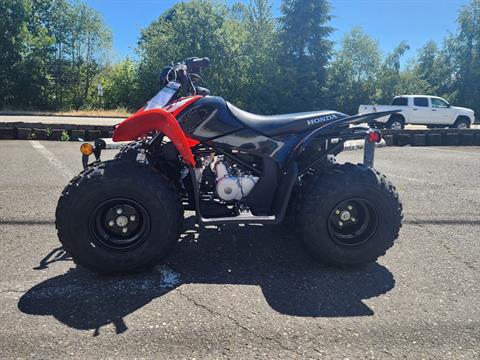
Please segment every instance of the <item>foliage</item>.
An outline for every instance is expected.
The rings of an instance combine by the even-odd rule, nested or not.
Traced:
[[[138,71],[138,64],[128,58],[114,65],[107,65],[98,76],[95,80],[94,84],[102,84],[104,97],[99,97],[96,87],[92,88],[90,97],[97,100],[92,101],[96,108],[103,107],[109,109],[122,107],[139,108],[142,104],[142,100],[139,96]]]
[[[103,23],[99,14],[84,4],[65,0],[5,0],[0,3],[0,15],[2,19],[0,26],[0,79],[2,84],[0,92],[0,107],[23,108],[81,108],[88,100],[88,91],[94,78],[101,67],[110,42],[110,33]]]
[[[435,42],[428,42],[424,47],[420,49],[415,60],[411,76],[411,82],[417,82],[422,81],[426,92],[444,97],[453,103],[469,107],[475,110],[477,117],[480,111],[480,0],[471,0],[469,4],[461,9],[458,19],[459,28],[457,32],[447,37],[441,49]]]
[[[159,89],[159,74],[164,66],[191,56],[210,56],[211,66],[202,75],[213,94],[220,95],[251,112],[274,113],[330,108],[354,114],[360,103],[387,103],[395,95],[409,93],[424,93],[445,97],[452,103],[473,108],[480,114],[480,0],[472,0],[458,13],[458,31],[449,35],[442,44],[427,42],[407,64],[404,59],[409,46],[404,40],[389,54],[383,56],[376,41],[359,28],[354,28],[346,34],[336,50],[330,37],[334,30],[330,25],[331,16],[329,2],[325,0],[281,0],[281,17],[275,18],[272,13],[272,0],[250,0],[249,4],[236,3],[232,5],[224,0],[192,0],[176,3],[141,32],[137,48],[138,60],[125,59],[113,64],[107,60],[112,36],[99,15],[84,3],[73,0],[2,0],[0,6],[0,108],[74,109],[85,108],[139,108]],[[103,84],[103,98],[97,95],[97,84]]]
[[[381,56],[378,43],[366,35],[361,28],[356,27],[343,38],[340,50],[335,53],[335,57],[329,68],[329,79],[328,84],[330,103],[336,109],[352,114],[356,112],[359,104],[368,102],[375,97],[377,87],[379,81],[378,77],[381,63]]]
[[[382,64],[379,73],[380,80],[378,84],[376,98],[379,103],[388,103],[394,96],[398,94],[398,89],[401,83],[401,77],[400,64],[402,56],[409,50],[409,46],[406,41],[402,41],[391,53],[387,55]]]
[[[241,46],[241,63],[243,75],[241,86],[237,86],[237,102],[247,110],[259,113],[271,113],[278,101],[273,95],[275,91],[276,72],[278,71],[278,65],[276,58],[279,50],[278,41],[278,36],[276,32],[276,23],[272,15],[271,8],[271,3],[267,0],[252,0],[248,6],[235,5],[238,7],[233,10],[238,12],[243,31],[245,34],[245,39]]]
[[[333,44],[328,38],[334,29],[326,24],[331,20],[329,3],[325,0],[283,0],[281,8],[282,15],[279,20],[280,29],[279,36],[281,45],[278,60],[280,66],[279,77],[279,83],[277,87],[280,91],[276,94],[278,99],[278,110],[283,112],[290,111],[298,111],[324,107],[326,105],[323,99],[326,93],[325,89],[326,77],[326,67],[332,52]]]
[[[141,33],[138,50],[141,60],[139,67],[139,82],[143,96],[146,100],[158,90],[159,74],[163,67],[174,61],[179,61],[192,56],[207,56],[211,58],[213,64],[204,76],[209,79],[209,84],[215,92],[223,94],[227,97],[235,95],[235,89],[232,85],[241,81],[244,74],[240,71],[238,58],[241,56],[240,45],[245,38],[245,34],[239,22],[231,16],[226,6],[208,1],[195,0],[188,2],[176,4],[145,29]],[[225,76],[228,72],[229,76]]]
[[[452,60],[452,88],[454,92],[452,100],[474,109],[478,115],[480,112],[480,0],[471,0],[469,4],[462,9],[458,18],[459,29],[457,33],[447,42],[445,51],[446,57]]]
[[[70,137],[67,131],[63,130],[59,139],[61,141],[69,141],[70,139]]]

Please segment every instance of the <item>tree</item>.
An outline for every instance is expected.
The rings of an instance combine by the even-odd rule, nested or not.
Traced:
[[[330,105],[339,110],[351,114],[357,113],[358,104],[371,102],[374,98],[378,80],[378,74],[381,62],[381,57],[378,42],[372,39],[360,28],[356,27],[343,37],[341,49],[335,53],[335,57],[329,68],[328,92],[330,100]]]
[[[480,14],[480,0],[471,0],[467,6],[463,7],[458,18],[459,29],[456,35],[447,40],[445,52],[447,57],[452,60],[451,67],[455,92],[453,96],[454,100],[465,106],[475,109],[477,116],[480,112]]]
[[[425,93],[448,98],[451,87],[451,78],[452,70],[449,64],[444,50],[441,50],[435,42],[429,41],[420,49],[409,71],[411,74],[412,82],[417,82],[415,93]]]
[[[239,21],[233,17],[226,6],[208,1],[195,0],[184,3],[177,3],[146,28],[142,31],[137,51],[140,57],[139,72],[140,87],[144,90],[142,96],[146,99],[158,91],[158,76],[163,67],[174,61],[179,61],[192,56],[208,56],[211,60],[211,66],[202,74],[208,81],[208,85],[215,93],[219,93],[228,98],[238,98],[236,88],[245,76],[240,66],[241,46],[245,38],[245,32]]]
[[[283,0],[281,7],[282,15],[279,20],[280,25],[279,36],[281,45],[278,59],[279,67],[277,75],[279,79],[277,90],[278,111],[298,111],[319,108],[325,105],[322,99],[325,93],[326,73],[326,67],[332,53],[333,43],[328,38],[333,31],[331,27],[327,25],[331,18],[330,13],[330,6],[327,0]]]
[[[440,52],[436,43],[432,41],[430,41],[423,46],[418,52],[416,60],[415,68],[415,72],[419,78],[426,80],[430,84],[435,85],[438,80],[437,68],[440,56]]]
[[[86,104],[92,79],[96,76],[105,58],[105,51],[110,45],[110,33],[103,23],[99,14],[82,3],[72,3],[66,0],[5,0],[0,3],[0,15],[2,19],[0,26],[0,79],[2,83],[0,94],[0,106],[45,108],[74,107],[78,108]]]
[[[11,91],[12,87],[15,81],[13,76],[12,69],[21,59],[21,45],[26,35],[27,30],[26,25],[26,21],[28,14],[28,8],[26,2],[22,2],[13,0],[0,1],[0,15],[2,19],[0,23],[0,105],[2,108],[10,104],[13,101]]]
[[[177,3],[141,32],[137,50],[140,61],[123,60],[111,66],[107,59],[112,36],[98,13],[79,0],[2,0],[0,7],[0,107],[62,109],[100,106],[95,88],[100,80],[104,86],[104,106],[136,108],[158,91],[160,72],[165,65],[193,56],[209,56],[212,64],[202,75],[210,89],[249,111],[263,113],[282,113],[331,107],[352,114],[362,102],[388,102],[392,97],[401,93],[430,93],[473,108],[480,114],[480,0],[471,0],[458,15],[458,31],[447,37],[441,47],[433,42],[427,42],[410,64],[399,66],[409,46],[404,41],[382,60],[377,43],[359,28],[354,28],[343,38],[339,50],[335,52],[329,37],[334,30],[330,27],[330,8],[328,0],[281,0],[281,17],[277,19],[272,16],[272,0],[250,0],[250,4],[237,3],[231,6],[223,0],[191,0]]]
[[[385,59],[381,67],[379,74],[379,83],[376,98],[379,103],[387,103],[395,96],[400,93],[399,90],[399,86],[401,82],[400,61],[405,52],[410,48],[406,41],[402,41]]]
[[[276,28],[276,24],[271,11],[272,6],[270,0],[251,0],[248,6],[243,6],[243,4],[237,4],[234,10],[240,13],[239,20],[244,28],[245,38],[241,48],[241,70],[243,74],[242,88],[237,88],[239,91],[239,100],[247,110],[258,113],[271,113],[276,105],[276,99],[271,95],[274,90],[275,73],[277,66],[278,42]]]
[[[415,70],[410,67],[399,73],[398,81],[396,83],[392,93],[392,97],[396,95],[405,94],[430,94],[435,95],[437,94],[430,83],[426,80],[419,77]]]
[[[112,66],[105,67],[100,75],[95,79],[95,83],[101,83],[103,86],[104,97],[103,95],[103,107],[108,109],[125,108],[132,110],[140,107],[145,101],[138,98],[138,64],[128,58]],[[91,98],[95,98],[97,90],[95,86],[92,90]],[[99,98],[97,102],[101,102]]]
[[[101,70],[102,66],[105,61],[105,56],[110,46],[111,40],[111,35],[110,30],[106,28],[98,12],[90,8],[83,3],[76,3],[67,8],[62,20],[66,21],[66,25],[62,24],[61,28],[67,29],[63,37],[65,42],[62,46],[62,54],[63,58],[58,59],[59,63],[64,65],[64,72],[67,71],[70,78],[63,78],[68,89],[66,94],[68,103],[77,109],[88,104],[88,94],[93,80]]]
[[[35,15],[39,2],[25,0],[23,1],[8,0],[0,2],[0,15],[3,19],[0,23],[0,79],[2,86],[0,86],[0,107],[34,106],[41,103],[48,84],[46,76],[46,69],[53,41],[44,25]]]

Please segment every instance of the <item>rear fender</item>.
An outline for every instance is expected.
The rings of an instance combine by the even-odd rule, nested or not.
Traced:
[[[128,118],[119,124],[114,131],[113,138],[113,142],[124,141],[133,141],[146,136],[152,132],[161,132],[171,140],[187,165],[194,166],[195,162],[190,146],[193,145],[186,136],[174,116],[164,109],[157,108],[145,111],[138,112]]]
[[[311,132],[307,134],[297,146],[296,151],[302,151],[307,144],[313,139],[318,136],[329,134],[331,138],[335,137],[335,133],[331,134],[332,130],[335,132],[338,128],[342,126],[351,124],[370,123],[376,119],[386,116],[391,115],[398,114],[402,110],[391,110],[389,111],[385,111],[366,114],[360,115],[356,115],[332,121],[320,127],[315,129]]]
[[[338,137],[341,133],[341,131],[335,132],[339,127],[351,124],[357,124],[366,122],[369,123],[378,118],[399,113],[402,110],[392,110],[388,111],[385,111],[359,115],[360,114],[332,121],[315,129],[306,135],[294,148],[287,161],[287,166],[298,157],[305,149],[314,138],[321,136],[325,136],[332,138]]]

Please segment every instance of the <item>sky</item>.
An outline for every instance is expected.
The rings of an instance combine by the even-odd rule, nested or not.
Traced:
[[[441,43],[450,32],[455,32],[457,28],[456,19],[462,6],[467,4],[469,0],[331,0],[333,20],[330,25],[337,29],[330,38],[338,44],[344,35],[355,26],[360,26],[368,35],[377,40],[383,53],[387,53],[397,46],[400,41],[406,40],[411,48],[404,59],[412,58],[418,49],[431,40]],[[99,11],[107,25],[111,28],[113,36],[113,45],[112,54],[114,61],[127,57],[136,58],[135,50],[141,29],[146,27],[179,0],[86,0],[87,4]],[[275,16],[280,16],[280,0],[272,0],[273,6],[272,10]],[[249,0],[223,0],[230,4],[237,2],[249,3]],[[201,57],[209,54],[196,54]]]

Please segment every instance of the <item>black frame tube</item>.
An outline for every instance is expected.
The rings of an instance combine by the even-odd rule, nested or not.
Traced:
[[[313,167],[325,159],[328,155],[332,153],[339,148],[342,147],[346,140],[342,139],[340,140],[339,138],[339,142],[332,147],[327,149],[326,151],[321,154],[321,155],[299,171],[299,176],[304,174],[309,169]]]
[[[257,175],[261,176],[262,172],[258,169],[232,154],[226,151],[225,151],[218,147],[208,142],[205,142],[206,145],[219,152],[227,157],[232,160],[240,164],[248,169]]]

